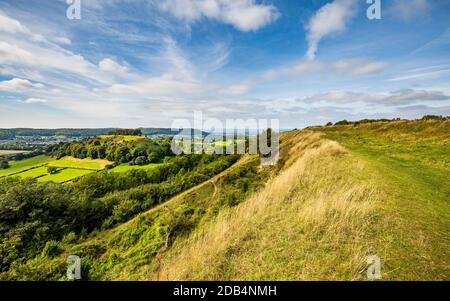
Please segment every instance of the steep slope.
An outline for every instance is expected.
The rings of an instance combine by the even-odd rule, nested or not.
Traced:
[[[258,193],[234,209],[225,211],[215,220],[184,244],[176,247],[164,261],[158,274],[152,279],[210,279],[214,280],[229,279],[301,280],[322,279],[366,279],[367,257],[374,254],[381,258],[383,280],[450,279],[450,175],[449,160],[450,122],[444,121],[426,121],[378,123],[356,126],[315,128],[310,132],[291,132],[283,136],[284,143],[289,143],[289,151],[284,158],[287,169]],[[345,148],[334,142],[323,137],[339,141]]]

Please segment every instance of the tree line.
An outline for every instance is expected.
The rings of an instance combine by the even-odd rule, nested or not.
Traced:
[[[134,165],[144,165],[150,163],[155,163],[160,162],[166,157],[173,156],[169,139],[159,140],[144,139],[133,141],[125,141],[113,138],[109,139],[93,138],[88,138],[78,142],[62,143],[49,146],[46,151],[47,155],[55,157],[59,159],[65,156],[72,156],[81,159],[89,158],[96,159],[104,159],[121,164],[128,163]]]

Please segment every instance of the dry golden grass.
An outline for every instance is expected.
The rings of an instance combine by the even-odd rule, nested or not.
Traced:
[[[30,153],[30,151],[14,150],[0,150],[0,156],[4,156],[11,155],[21,154]]]
[[[320,139],[320,135],[310,132],[300,134],[293,132],[286,135],[301,135],[295,138],[296,143],[287,148],[289,158],[284,165],[289,167],[272,181],[261,191],[236,208],[223,212],[216,220],[185,242],[178,245],[162,262],[160,270],[156,275],[147,275],[159,280],[228,280],[337,279],[358,279],[362,277],[366,259],[372,250],[369,234],[377,196],[375,188],[367,181],[358,180],[359,174],[364,166],[346,153],[345,149],[335,142]],[[294,137],[283,137],[290,140]]]

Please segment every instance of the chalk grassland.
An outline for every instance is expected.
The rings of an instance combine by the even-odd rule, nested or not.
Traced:
[[[0,178],[3,177],[17,174],[21,172],[27,171],[27,170],[45,165],[55,160],[55,159],[47,157],[48,156],[38,156],[18,161],[11,161],[9,162],[10,166],[9,168],[0,170]]]
[[[30,153],[29,151],[13,150],[0,150],[0,156],[6,156],[10,155],[23,154]]]
[[[380,198],[377,188],[363,172],[365,166],[353,157],[341,146],[335,142],[322,140],[318,134],[308,133],[293,138],[297,140],[292,146],[285,161],[285,169],[259,192],[235,208],[223,210],[218,217],[183,243],[176,245],[162,261],[158,273],[152,275],[153,279],[164,280],[170,279],[193,280],[259,280],[364,279],[364,270],[367,256],[375,251],[375,244],[371,235],[371,224],[377,221],[376,205]]]
[[[449,161],[450,121],[416,121],[410,122],[378,123],[363,125],[312,129],[314,131],[292,132],[281,135],[282,145],[290,144],[288,151],[282,151],[282,159],[285,169],[261,191],[234,209],[222,211],[218,218],[164,255],[157,273],[146,276],[161,280],[328,280],[367,280],[367,256],[378,255],[382,263],[382,280],[450,280],[450,174]]]
[[[381,228],[379,245],[385,247],[380,252],[388,279],[450,279],[450,120],[440,121],[430,120],[428,121],[400,121],[392,123],[381,123],[361,125],[357,127],[346,126],[325,128],[326,137],[338,141],[360,158],[369,164],[377,173],[373,173],[386,195],[383,201],[384,216],[388,216],[385,226]]]
[[[49,163],[49,166],[61,168],[68,168],[81,169],[92,170],[96,171],[105,169],[107,165],[111,165],[114,163],[107,160],[101,159],[95,159],[97,160],[89,159],[77,159],[73,157],[65,157],[58,160],[53,161]]]
[[[68,182],[86,175],[95,172],[94,170],[80,169],[65,168],[55,174],[49,175],[44,176],[37,179],[39,182],[49,182],[49,181],[57,183],[63,183]]]

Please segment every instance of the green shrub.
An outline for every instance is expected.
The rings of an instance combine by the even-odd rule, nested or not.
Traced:
[[[58,171],[59,170],[55,167],[49,166],[47,169],[48,174],[53,175],[51,174],[56,174]]]
[[[42,251],[41,256],[44,257],[52,258],[62,253],[63,249],[60,242],[53,240],[46,242],[45,246]]]
[[[7,159],[0,159],[0,169],[5,169],[9,168],[9,163]]]

